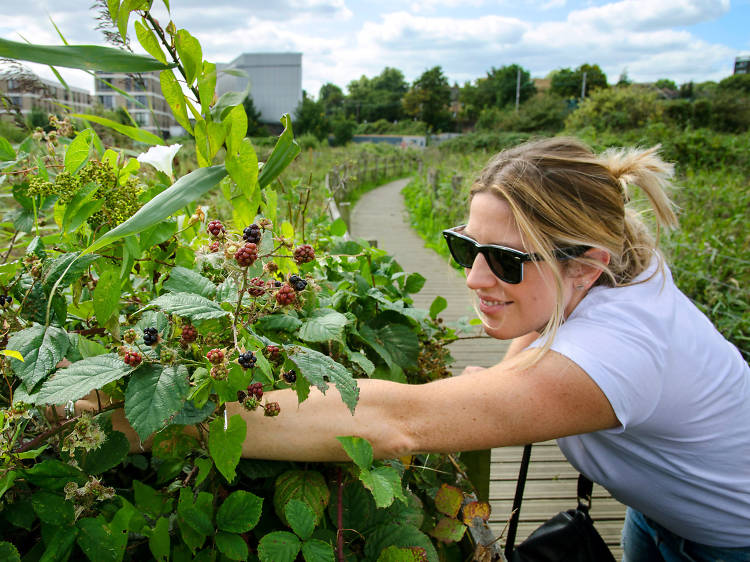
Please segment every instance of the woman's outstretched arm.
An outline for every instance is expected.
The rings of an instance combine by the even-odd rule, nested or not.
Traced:
[[[229,415],[240,414],[247,420],[248,435],[243,448],[243,456],[257,458],[320,461],[348,460],[335,437],[353,435],[367,439],[372,444],[376,458],[393,458],[416,452],[452,452],[526,443],[614,427],[619,424],[610,404],[595,382],[576,364],[556,352],[548,352],[536,365],[523,369],[512,368],[507,361],[488,369],[419,385],[408,385],[379,380],[359,379],[360,397],[353,416],[332,385],[325,395],[313,388],[308,399],[298,406],[296,394],[289,389],[265,394],[269,401],[279,401],[282,413],[277,417],[265,417],[260,409],[251,413],[235,402],[227,405]]]

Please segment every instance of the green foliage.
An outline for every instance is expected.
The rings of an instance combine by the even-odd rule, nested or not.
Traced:
[[[475,115],[485,110],[493,108],[501,109],[515,104],[520,71],[520,89],[518,89],[519,102],[522,103],[531,98],[537,92],[529,72],[516,64],[512,64],[498,68],[493,67],[487,72],[486,77],[477,79],[474,85],[468,84],[461,90],[460,98],[470,116]]]
[[[565,68],[555,71],[552,75],[550,85],[550,89],[551,93],[564,98],[580,98],[582,94],[585,74],[585,97],[587,97],[595,91],[602,89],[606,89],[608,85],[606,76],[597,64],[591,65],[586,63],[573,70],[569,68]]]
[[[453,119],[449,109],[451,98],[450,86],[440,66],[436,66],[423,72],[421,76],[415,80],[411,88],[404,96],[403,103],[406,114],[425,122],[433,132],[444,131],[449,131],[453,129]]]
[[[566,119],[566,128],[572,131],[588,127],[592,127],[599,131],[619,131],[638,128],[660,120],[663,108],[654,92],[638,86],[628,86],[608,89],[601,89],[594,92]]]
[[[303,91],[303,98],[295,111],[295,128],[300,135],[311,134],[320,141],[327,138],[331,126],[329,121],[326,117],[324,105],[319,101],[315,101],[309,97]]]

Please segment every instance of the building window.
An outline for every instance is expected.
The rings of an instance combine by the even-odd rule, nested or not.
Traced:
[[[135,113],[134,118],[136,122],[139,126],[148,126],[149,124],[149,115],[146,113]]]
[[[148,104],[145,95],[137,95],[136,94],[135,99],[138,103],[143,104],[144,107],[148,107]]]
[[[106,81],[102,79],[97,79],[97,83],[96,88],[98,90],[111,90],[112,88],[109,82],[109,80]]]
[[[107,96],[99,95],[98,98],[101,105],[105,108],[109,109],[113,109],[114,107],[114,103],[113,96]]]
[[[23,106],[22,105],[22,100],[21,96],[10,96],[10,100],[13,105],[19,107]]]

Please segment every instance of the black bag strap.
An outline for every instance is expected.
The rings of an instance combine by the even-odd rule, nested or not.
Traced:
[[[531,449],[532,445],[528,444],[524,446],[517,484],[514,497],[511,515],[508,525],[508,532],[505,550],[505,557],[509,559],[514,548],[522,501],[530,460]],[[590,508],[593,488],[593,482],[581,473],[579,473],[577,485],[577,491],[578,509],[587,514]]]

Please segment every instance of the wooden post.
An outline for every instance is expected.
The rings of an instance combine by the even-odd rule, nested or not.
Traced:
[[[433,168],[428,169],[428,186],[432,189],[433,194],[437,195],[439,179],[439,171]]]
[[[451,178],[451,183],[454,195],[456,195],[459,193],[463,179],[464,178],[460,175],[455,174]]]

